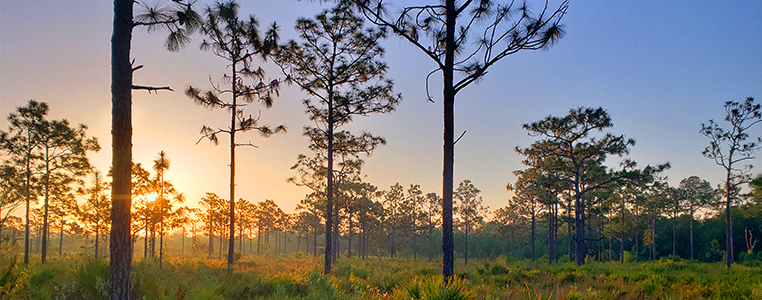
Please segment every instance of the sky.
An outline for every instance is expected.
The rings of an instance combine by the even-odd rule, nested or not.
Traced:
[[[493,209],[505,206],[511,195],[504,187],[516,179],[511,172],[524,168],[514,147],[527,147],[534,141],[520,126],[551,115],[562,116],[575,107],[602,107],[609,112],[615,126],[608,131],[637,140],[628,157],[643,165],[670,162],[673,168],[664,173],[672,185],[695,174],[717,185],[723,180],[723,169],[700,154],[710,141],[698,132],[704,122],[724,119],[723,102],[755,97],[762,101],[762,1],[612,1],[572,0],[562,22],[567,35],[547,51],[521,52],[501,60],[482,81],[459,92],[455,106],[455,134],[466,133],[455,147],[455,183],[469,178],[481,192],[485,204]],[[7,130],[6,116],[32,99],[50,104],[49,119],[62,119],[89,125],[88,134],[97,137],[104,150],[88,155],[99,170],[108,170],[111,158],[110,117],[110,43],[113,13],[112,1],[91,0],[1,0],[0,13],[0,129]],[[208,191],[227,198],[229,152],[224,137],[219,146],[198,139],[201,126],[223,127],[229,118],[225,112],[198,107],[181,92],[189,85],[207,89],[211,80],[217,82],[227,70],[225,61],[197,48],[203,37],[195,35],[190,46],[175,54],[163,49],[164,34],[134,30],[131,55],[142,68],[134,74],[134,84],[173,87],[177,92],[133,92],[133,160],[149,167],[159,151],[165,151],[172,164],[164,176],[186,196],[191,207]],[[405,186],[420,184],[423,191],[441,193],[442,159],[442,132],[441,77],[435,75],[430,86],[435,103],[426,102],[425,77],[436,65],[407,42],[393,36],[383,42],[390,76],[404,99],[394,113],[358,118],[345,128],[358,132],[366,130],[386,138],[387,143],[366,159],[365,180],[384,190],[398,182]],[[246,113],[261,114],[263,123],[286,126],[289,131],[266,139],[254,133],[238,134],[237,141],[251,141],[258,148],[237,148],[237,196],[256,203],[270,198],[289,213],[308,191],[286,181],[297,173],[290,169],[300,153],[309,154],[307,138],[301,135],[303,126],[310,125],[301,102],[307,96],[294,86],[283,86],[271,110],[251,105]],[[296,0],[258,1],[240,1],[240,15],[254,14],[262,25],[278,22],[282,42],[296,37],[292,26],[298,17],[311,17],[330,5]],[[272,64],[262,62],[269,79],[282,78]],[[762,125],[752,129],[752,136],[762,135]],[[529,0],[530,5],[538,10],[542,2]],[[762,157],[750,162],[762,168]],[[622,159],[613,156],[608,163],[614,165]],[[560,4],[561,0],[550,0],[551,8]]]

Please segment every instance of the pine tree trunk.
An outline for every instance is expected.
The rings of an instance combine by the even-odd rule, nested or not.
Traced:
[[[229,235],[228,242],[227,265],[229,272],[232,272],[234,253],[235,223],[235,148],[236,146],[235,141],[236,125],[237,103],[238,92],[237,89],[237,76],[236,65],[238,61],[234,59],[232,63],[232,103],[230,133],[230,171],[229,194]]]
[[[162,229],[159,235],[160,235],[159,242],[160,245],[159,250],[159,268],[163,267],[162,266],[163,256],[163,245],[164,247],[163,238],[164,234],[163,233],[163,227]]]
[[[49,158],[49,149],[46,145],[45,150],[45,170],[44,194],[43,217],[42,231],[41,254],[41,263],[45,264],[47,255],[48,220],[49,198],[50,175]]]
[[[536,221],[536,217],[534,212],[533,211],[531,218],[531,234],[530,238],[531,248],[531,260],[534,261],[535,259],[535,239]]]
[[[652,220],[652,224],[651,228],[652,232],[652,255],[651,259],[654,260],[656,260],[656,237],[655,228],[656,220],[655,216]]]
[[[620,239],[620,262],[624,264],[624,250],[625,230],[624,228],[625,224],[625,199],[624,195],[621,195],[621,209],[620,216],[621,220]]]
[[[468,216],[466,221],[465,236],[465,249],[464,264],[467,264],[468,262],[468,256],[469,258],[468,251],[469,245],[468,241],[469,231],[469,227]]]
[[[570,261],[574,260],[574,239],[572,238],[571,231],[572,226],[571,217],[571,209],[572,199],[570,194],[569,197],[569,203],[567,203],[566,208],[566,227],[567,233],[566,233],[569,238],[569,259]]]
[[[111,234],[110,245],[111,253],[110,262],[111,270],[110,275],[111,279],[110,300],[131,300],[131,265],[132,257],[130,220],[131,222],[131,182],[132,144],[131,104],[132,70],[130,59],[131,33],[134,25],[132,20],[133,12],[133,0],[114,0],[114,17],[112,41],[112,87],[112,164],[113,170],[112,185]]]
[[[449,0],[445,1],[446,20],[445,45],[445,59],[443,73],[443,117],[444,121],[443,140],[443,178],[442,193],[443,197],[442,218],[443,242],[442,241],[443,257],[443,263],[442,263],[444,282],[449,283],[452,279],[454,268],[453,237],[453,185],[454,163],[454,104],[456,92],[454,88],[454,55],[456,50],[455,37],[456,19],[455,0]]]
[[[690,259],[693,260],[694,258],[694,244],[693,225],[694,218],[693,215],[693,210],[691,207],[691,214],[689,222],[690,238]]]
[[[155,223],[153,219],[153,213],[152,213],[150,229],[150,257],[153,261],[155,258],[155,239],[156,241]]]
[[[349,258],[351,257],[352,247],[352,231],[353,229],[352,216],[351,205],[348,214],[348,222],[349,226],[348,237],[348,250],[347,257]]]
[[[25,215],[24,255],[24,265],[29,265],[30,240],[30,221],[29,223],[30,211],[31,190],[30,186],[31,182],[31,144],[29,144],[27,149],[26,156],[26,174],[25,194],[26,198]],[[27,128],[27,142],[31,143],[31,128]]]
[[[672,251],[672,256],[676,256],[676,246],[677,226],[677,221],[678,223],[677,216],[677,207],[675,207],[675,209],[673,213],[673,224]]]
[[[333,186],[333,161],[334,123],[333,106],[334,94],[333,96],[332,82],[329,82],[328,97],[327,106],[328,104],[327,148],[327,179],[326,194],[327,204],[326,208],[325,225],[326,230],[325,235],[325,240],[324,275],[327,275],[331,273],[332,260],[333,224],[334,193]],[[331,73],[333,70],[333,66],[331,66]]]
[[[213,256],[214,247],[213,244],[214,237],[213,234],[210,229],[209,237],[208,254],[209,258],[212,258]]]
[[[334,212],[333,233],[333,245],[332,258],[332,262],[336,262],[340,253],[340,236],[339,227],[340,219],[339,212],[338,203],[334,203]],[[338,202],[338,199],[335,199],[335,202]]]
[[[94,256],[95,260],[98,260],[99,258],[99,237],[99,228],[100,227],[96,226],[96,231],[94,243]]]
[[[144,261],[147,260],[148,246],[148,241],[149,237],[148,230],[148,224],[147,222],[145,228],[144,247]]]
[[[731,177],[731,169],[728,167],[726,175],[726,233],[726,267],[729,269],[733,261],[732,235],[731,209],[732,202],[730,193],[731,189],[730,183]],[[732,161],[733,152],[731,151],[729,155],[728,161]]]
[[[393,223],[391,227],[390,242],[390,258],[394,259],[394,247],[395,249],[394,240],[394,226]]]
[[[585,263],[585,259],[587,252],[585,230],[584,203],[581,195],[577,194],[575,196],[575,238],[576,254],[575,261],[577,265],[582,265]]]
[[[62,256],[62,243],[64,235],[64,231],[65,221],[62,217],[60,233],[59,238],[59,258],[63,257]]]

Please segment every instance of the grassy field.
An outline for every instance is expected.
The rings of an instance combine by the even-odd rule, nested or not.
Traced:
[[[134,299],[321,299],[615,299],[762,299],[762,268],[737,265],[728,270],[721,264],[711,264],[680,260],[663,259],[659,261],[642,263],[595,262],[579,267],[570,263],[552,264],[524,260],[518,261],[502,258],[491,260],[471,259],[468,265],[456,264],[457,280],[450,286],[440,286],[440,262],[436,261],[379,258],[339,260],[334,267],[335,273],[330,276],[321,276],[321,259],[308,256],[252,256],[239,259],[232,274],[228,272],[223,261],[186,257],[168,259],[161,268],[155,263],[136,262],[133,269]],[[108,264],[103,261],[84,261],[74,258],[53,261],[45,265],[35,264],[25,267],[20,264],[15,256],[0,255],[0,299],[107,299]]]

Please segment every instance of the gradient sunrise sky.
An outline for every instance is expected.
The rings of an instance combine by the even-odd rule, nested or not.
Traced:
[[[455,182],[470,179],[482,192],[485,204],[493,209],[504,206],[510,196],[504,185],[515,180],[512,171],[523,168],[520,157],[513,149],[534,142],[520,126],[552,115],[565,115],[570,108],[582,106],[605,107],[612,117],[615,125],[611,132],[637,139],[630,156],[642,165],[670,162],[673,168],[666,172],[672,185],[693,174],[717,184],[722,181],[722,169],[700,154],[709,141],[699,134],[700,123],[724,118],[723,103],[728,100],[741,101],[750,96],[762,102],[762,1],[612,1],[572,0],[563,21],[567,35],[549,51],[523,52],[504,59],[478,84],[461,91],[456,101],[456,134],[468,131],[455,148]],[[92,162],[103,172],[110,166],[110,39],[112,27],[113,2],[93,0],[1,0],[0,13],[0,128],[7,129],[7,115],[31,99],[50,103],[50,119],[64,119],[89,125],[88,134],[98,137],[104,150],[90,155]],[[226,62],[197,48],[201,38],[198,34],[190,46],[177,54],[163,50],[163,34],[135,30],[133,35],[132,58],[145,67],[135,73],[134,84],[171,86],[177,91],[152,94],[137,90],[133,96],[134,161],[149,167],[159,151],[165,150],[172,163],[165,177],[186,195],[192,207],[208,191],[227,198],[228,158],[224,137],[218,147],[204,140],[197,145],[201,125],[224,126],[228,117],[225,112],[197,107],[181,91],[188,85],[206,88],[226,71]],[[395,113],[359,118],[347,127],[357,132],[364,130],[386,137],[388,143],[366,159],[365,180],[386,190],[397,181],[404,185],[420,184],[423,191],[441,194],[442,136],[441,77],[433,76],[431,88],[435,104],[426,102],[424,78],[435,66],[424,54],[394,36],[384,42],[390,76],[405,99]],[[237,196],[255,202],[273,198],[285,211],[291,211],[308,191],[285,181],[296,173],[289,169],[299,153],[308,153],[308,139],[300,134],[308,122],[301,101],[307,96],[295,87],[284,86],[270,111],[253,105],[247,112],[255,115],[261,110],[264,123],[287,125],[289,133],[264,139],[253,133],[237,135],[240,141],[251,141],[259,147],[237,149]],[[241,1],[241,15],[255,14],[263,26],[275,21],[280,25],[282,42],[295,37],[293,25],[297,17],[311,17],[329,5],[291,0]],[[264,64],[270,78],[282,77],[272,65]],[[762,135],[762,127],[756,127],[751,135]],[[529,0],[537,11],[542,2]],[[609,164],[615,165],[621,159],[612,157]],[[551,8],[562,1],[550,0]],[[760,166],[761,158],[751,162]]]

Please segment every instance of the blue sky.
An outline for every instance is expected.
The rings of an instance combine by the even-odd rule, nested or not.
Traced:
[[[700,154],[709,141],[698,133],[701,123],[724,118],[722,104],[729,100],[740,101],[750,96],[762,99],[762,1],[572,1],[563,22],[567,35],[548,51],[524,52],[505,58],[479,83],[460,92],[456,101],[456,132],[468,131],[456,147],[455,180],[470,179],[481,190],[486,205],[494,209],[505,205],[510,195],[503,187],[516,179],[511,172],[522,168],[521,158],[512,149],[533,143],[520,126],[551,115],[562,115],[576,106],[605,107],[616,125],[609,131],[637,139],[630,156],[642,165],[670,162],[673,168],[666,173],[672,185],[693,174],[717,184],[722,180],[722,169]],[[110,41],[113,4],[108,1],[82,0],[60,1],[0,1],[0,127],[7,128],[6,115],[32,98],[51,104],[51,117],[90,125],[89,133],[99,138],[104,150],[90,157],[102,171],[110,164]],[[210,75],[217,81],[225,71],[225,62],[197,48],[201,36],[195,36],[192,45],[177,54],[162,50],[163,35],[136,30],[133,36],[132,56],[145,67],[135,74],[135,84],[173,86],[178,92],[147,95],[143,92],[134,92],[134,160],[148,165],[161,149],[165,151],[173,164],[165,176],[194,203],[207,191],[227,195],[227,150],[204,142],[195,145],[201,125],[224,125],[226,113],[198,108],[180,92],[188,84],[207,88]],[[395,113],[358,119],[347,128],[365,130],[387,137],[388,144],[366,159],[367,180],[385,190],[396,182],[421,184],[423,191],[441,193],[442,106],[425,102],[424,77],[435,65],[406,42],[394,37],[384,41],[390,76],[405,99]],[[261,110],[265,123],[286,125],[290,132],[264,140],[255,134],[239,136],[260,146],[256,149],[238,148],[238,195],[253,202],[272,198],[285,210],[290,212],[307,191],[286,183],[298,153],[307,153],[307,139],[300,134],[307,121],[300,101],[307,96],[294,87],[284,87],[272,110]],[[294,37],[292,26],[297,17],[312,17],[327,4],[281,0],[277,1],[240,1],[242,14],[254,13],[263,25],[277,21],[283,41]],[[436,75],[431,86],[435,101],[441,96]],[[274,67],[264,64],[271,78],[279,77]],[[762,126],[752,132],[753,136],[762,134]],[[529,1],[536,8],[542,3]],[[550,1],[551,8],[561,2]],[[751,161],[759,166],[762,160]]]

